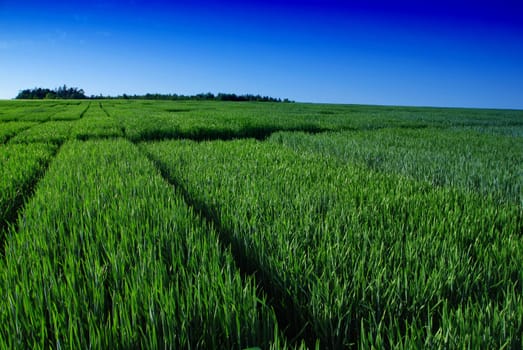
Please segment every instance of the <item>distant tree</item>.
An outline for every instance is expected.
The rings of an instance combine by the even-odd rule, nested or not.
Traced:
[[[21,90],[16,97],[16,99],[30,99],[31,97],[31,90],[27,89],[23,90]]]
[[[41,88],[27,89],[20,91],[16,98],[17,99],[44,99],[48,98],[69,99],[86,99],[87,97],[83,89],[75,88],[68,88],[65,84],[63,86],[53,90],[46,88]]]
[[[45,98],[47,94],[51,92],[51,90],[47,89],[39,88],[36,88],[32,89],[27,89],[20,91],[16,98],[19,99],[43,99]]]
[[[216,95],[210,92],[193,95],[188,95],[149,93],[142,95],[130,95],[124,94],[117,96],[104,96],[100,94],[97,96],[93,95],[87,97],[83,89],[63,85],[53,90],[45,88],[24,89],[19,92],[16,99],[101,99],[127,99],[156,100],[172,100],[170,101],[181,100],[213,101],[229,101],[242,102],[246,101],[267,102],[284,102],[286,103],[293,102],[286,98],[284,100],[267,96],[254,95],[250,94],[241,95],[237,95],[233,93],[219,93]]]

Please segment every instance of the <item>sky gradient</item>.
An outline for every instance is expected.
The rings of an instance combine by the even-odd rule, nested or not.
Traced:
[[[48,2],[0,0],[0,98],[13,98],[21,89],[37,87],[54,88],[64,84],[84,89],[88,95],[103,95],[158,93],[196,94],[202,92],[220,92],[260,94],[306,102],[506,108],[523,108],[523,3],[519,1],[341,1],[337,0],[281,1],[100,1],[60,1]]]

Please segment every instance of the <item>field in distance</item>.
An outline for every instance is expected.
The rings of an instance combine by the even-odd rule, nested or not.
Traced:
[[[251,102],[114,100],[46,100],[42,101],[0,101],[0,325],[0,348],[196,348],[200,349],[293,348],[345,349],[350,348],[494,348],[519,349],[523,347],[523,111]]]

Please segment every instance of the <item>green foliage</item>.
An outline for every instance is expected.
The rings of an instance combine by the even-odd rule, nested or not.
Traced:
[[[68,121],[51,121],[36,125],[19,133],[8,142],[13,143],[28,143],[39,142],[59,144],[63,143],[69,136],[74,122]]]
[[[108,116],[102,108],[101,104],[94,104],[94,102],[79,121],[75,122],[71,132],[72,137],[83,140],[94,138],[106,138],[123,136],[122,130],[117,123],[116,120]]]
[[[61,109],[57,104],[47,101],[43,102],[39,101],[25,101],[21,103],[20,101],[1,101],[1,107],[0,122],[14,121],[37,122],[49,121],[50,117]]]
[[[27,89],[20,91],[16,98],[17,99],[83,99],[87,98],[85,94],[83,89],[75,88],[76,87],[69,88],[65,85],[53,90],[46,88],[41,88]]]
[[[0,146],[0,231],[4,229],[9,222],[13,221],[15,215],[15,211],[22,203],[28,197],[29,191],[45,168],[56,148],[52,146],[44,144],[34,144],[30,145],[6,145]],[[3,241],[3,235],[0,235],[0,241]]]
[[[523,268],[522,111],[301,104],[201,101],[155,101],[129,100],[80,100],[0,101],[0,206],[2,217],[0,232],[0,348],[287,348],[506,348],[523,348]],[[145,141],[186,138],[194,140],[229,140],[210,142],[179,141],[151,142]]]
[[[288,103],[293,102],[286,98],[283,101],[279,98],[249,94],[239,95],[231,93],[220,93],[216,95],[212,93],[201,93],[194,95],[164,94],[154,93],[148,93],[144,95],[130,95],[124,94],[116,97],[99,95],[100,96],[91,96],[91,99],[121,99],[146,100],[169,101],[186,101],[190,100],[203,101],[224,101],[247,102],[283,102]]]
[[[475,126],[464,127],[458,128],[460,129],[471,130],[480,133],[492,135],[508,136],[517,137],[523,137],[523,125],[517,124],[513,125],[501,126],[497,125]]]
[[[309,135],[302,133],[279,133],[272,135],[270,141],[287,146],[299,152],[312,152],[337,159],[345,163],[358,164],[385,173],[395,173],[431,183],[436,186],[446,186],[476,192],[488,197],[494,197],[497,201],[519,203],[523,206],[523,138],[500,136],[495,126],[493,134],[479,133],[471,130],[455,129],[448,130],[440,129],[386,129],[367,131],[328,133],[317,135]]]
[[[245,104],[206,102],[158,102],[151,106],[140,101],[131,101],[124,104],[107,104],[107,110],[124,128],[127,137],[134,141],[176,138],[188,138],[197,140],[216,139],[229,139],[247,137],[262,139],[279,130],[297,130],[314,132],[321,131],[321,127],[316,120],[309,120],[307,115],[293,114],[282,115],[281,104]],[[290,107],[294,105],[284,105]]]
[[[24,130],[30,127],[35,125],[35,123],[31,122],[6,122],[0,124],[0,144],[5,142],[19,132]]]
[[[213,229],[202,222],[185,206],[183,201],[161,177],[155,168],[128,141],[70,142],[64,145],[20,218],[17,231],[8,235],[5,258],[0,264],[2,296],[0,308],[0,347],[15,348],[53,347],[72,348],[90,347],[97,348],[242,348],[256,345],[266,347],[278,335],[273,314],[257,296],[254,281],[250,277],[242,281],[227,250],[222,251]]]
[[[451,189],[433,187],[429,184],[345,164],[312,154],[299,154],[275,144],[247,141],[193,143],[169,141],[142,145],[173,182],[186,190],[195,205],[226,232],[234,248],[243,253],[240,266],[251,265],[287,312],[291,324],[310,325],[309,333],[321,340],[322,347],[343,348],[355,343],[359,347],[389,347],[405,343],[406,347],[456,347],[477,346],[487,348],[521,344],[522,314],[508,311],[520,301],[523,264],[523,213],[520,206],[498,204],[475,195]],[[473,324],[469,316],[478,321],[497,318],[496,322]],[[486,336],[471,339],[469,331]]]
[[[104,106],[125,130],[127,137],[134,141],[167,139],[172,138],[189,138],[195,140],[230,139],[250,137],[260,139],[264,139],[277,131],[300,131],[315,133],[326,131],[359,130],[373,130],[388,127],[415,129],[431,127],[436,128],[494,128],[523,127],[523,112],[506,110],[483,110],[358,106],[261,103],[234,103],[207,101],[201,102],[131,101],[108,101]]]
[[[80,103],[69,103],[61,106],[65,107],[64,108],[51,116],[51,120],[66,120],[64,121],[72,120],[76,120],[81,118],[88,109],[90,105],[89,102],[84,102]]]

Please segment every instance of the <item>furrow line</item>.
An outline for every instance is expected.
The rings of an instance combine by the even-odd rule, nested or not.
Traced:
[[[295,315],[299,314],[300,310],[293,300],[277,288],[270,284],[270,280],[265,271],[261,270],[242,248],[240,243],[235,240],[230,228],[223,225],[219,218],[218,209],[214,208],[203,202],[193,197],[185,187],[178,181],[170,176],[167,169],[164,168],[161,163],[142,150],[149,159],[158,169],[164,180],[173,186],[175,190],[181,194],[187,206],[191,208],[201,219],[211,225],[215,230],[220,241],[221,246],[224,251],[230,250],[241,276],[245,280],[254,277],[257,282],[257,290],[260,300],[267,300],[268,305],[274,310],[279,327],[283,332],[288,344],[296,347],[313,349],[317,338],[310,324],[301,325],[296,319]],[[306,315],[301,315],[299,319],[308,319]]]

